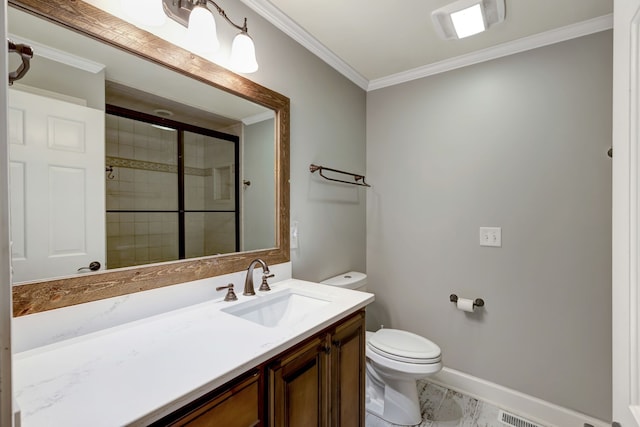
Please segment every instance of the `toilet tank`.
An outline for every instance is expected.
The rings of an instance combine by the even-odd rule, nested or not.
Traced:
[[[327,279],[320,282],[322,284],[340,287],[346,289],[351,289],[361,291],[366,291],[367,277],[365,273],[350,271]]]

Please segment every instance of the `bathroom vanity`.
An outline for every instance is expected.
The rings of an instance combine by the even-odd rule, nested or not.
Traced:
[[[364,307],[374,300],[371,294],[291,279],[274,284],[271,292],[261,292],[251,297],[239,295],[238,301],[226,302],[221,298],[16,354],[14,362],[14,387],[23,427],[42,426],[200,425],[208,419],[216,420],[216,425],[234,426],[269,425],[364,425]]]
[[[355,426],[364,425],[364,344],[365,340],[364,311],[359,311],[279,355],[255,369],[189,404],[153,424],[155,426],[184,426],[211,423],[232,427],[260,425],[280,426],[284,425],[299,426]]]

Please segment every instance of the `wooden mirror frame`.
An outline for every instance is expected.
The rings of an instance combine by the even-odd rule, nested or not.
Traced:
[[[269,264],[284,263],[290,261],[289,244],[289,149],[290,103],[288,98],[191,53],[83,1],[53,0],[8,0],[9,5],[132,54],[275,111],[276,136],[275,140],[276,158],[275,170],[276,180],[276,247],[270,249],[228,254],[104,271],[65,278],[17,284],[13,288],[13,312],[15,317],[128,294],[240,271],[247,268],[252,259],[261,258]]]

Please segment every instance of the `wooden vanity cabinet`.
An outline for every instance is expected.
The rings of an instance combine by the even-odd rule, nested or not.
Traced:
[[[365,426],[365,399],[366,395],[365,382],[365,357],[366,335],[364,311],[337,326],[331,337],[331,378],[332,426],[336,427]]]
[[[299,346],[285,353],[267,366],[269,425],[274,427],[289,426],[349,427],[364,426],[365,378],[365,335],[364,312],[360,312]]]
[[[267,377],[269,385],[268,396],[269,426],[329,426],[329,390],[328,386],[329,372],[329,345],[326,335],[313,339],[298,349],[286,354],[270,365],[267,370]]]
[[[209,393],[153,424],[152,427],[164,426],[215,427],[248,427],[257,426],[280,427],[364,427],[365,407],[365,318],[363,310],[344,319],[223,386]]]
[[[250,427],[262,425],[262,392],[263,386],[260,371],[256,370],[249,374],[233,381],[198,399],[150,426],[155,427],[164,426],[179,427],[183,426],[194,427],[214,427],[218,426],[233,427]]]

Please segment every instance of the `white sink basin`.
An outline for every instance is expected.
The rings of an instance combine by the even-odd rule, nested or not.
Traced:
[[[292,289],[287,289],[270,295],[255,297],[255,299],[222,309],[223,312],[245,319],[266,327],[275,327],[287,324],[294,324],[314,311],[329,304],[331,301],[320,296]]]

